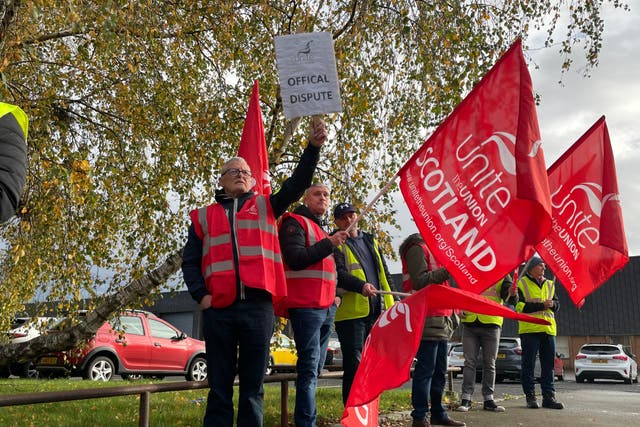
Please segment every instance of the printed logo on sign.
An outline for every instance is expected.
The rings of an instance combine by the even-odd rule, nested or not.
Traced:
[[[304,42],[298,50],[296,54],[293,58],[293,62],[297,64],[304,63],[312,63],[313,59],[311,47],[313,40],[309,40]]]

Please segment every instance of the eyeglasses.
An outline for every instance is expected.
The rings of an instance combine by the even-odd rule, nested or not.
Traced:
[[[241,175],[248,177],[252,176],[252,174],[250,170],[246,170],[234,168],[230,169],[227,169],[220,175],[223,176],[227,173],[233,177],[237,177]]]

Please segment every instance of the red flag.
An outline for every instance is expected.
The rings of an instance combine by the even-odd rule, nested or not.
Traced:
[[[271,191],[268,160],[262,115],[260,107],[259,87],[258,80],[255,80],[242,134],[240,145],[238,151],[238,156],[244,158],[252,171],[255,182],[254,191],[259,194],[270,195]]]
[[[547,178],[530,78],[522,52],[521,43],[518,39],[481,81],[404,166],[399,172],[403,196],[427,245],[460,287],[479,293],[502,278],[522,261],[534,254],[533,246],[544,238],[550,231],[551,211]]]
[[[378,418],[379,396],[368,403],[359,406],[347,407],[346,406],[342,420],[342,425],[349,427],[378,427]]]
[[[381,315],[372,329],[363,349],[362,358],[355,376],[342,419],[343,426],[360,426],[377,425],[377,413],[369,410],[367,421],[374,424],[366,424],[356,415],[368,412],[363,407],[378,398],[382,392],[399,386],[409,379],[410,367],[419,345],[427,311],[434,309],[458,309],[478,313],[499,316],[541,324],[550,324],[546,321],[519,313],[476,294],[442,285],[431,285],[394,304]],[[370,419],[375,416],[375,420]]]
[[[519,276],[519,267],[517,266],[514,270],[513,275],[512,288],[515,294],[517,291]]]
[[[546,238],[535,247],[537,251],[568,292],[572,301],[579,307],[583,304],[584,298],[600,286],[614,273],[625,265],[629,260],[617,182],[615,165],[605,118],[602,117],[568,150],[548,170],[552,209],[552,230]]]

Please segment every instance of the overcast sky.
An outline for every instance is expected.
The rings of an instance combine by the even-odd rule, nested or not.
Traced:
[[[561,58],[556,47],[525,52],[526,57],[535,61],[539,69],[529,62],[529,69],[535,90],[542,98],[537,110],[547,168],[604,114],[606,119],[614,154],[628,246],[630,255],[640,255],[640,232],[634,221],[640,216],[640,113],[640,43],[640,7],[636,6],[631,12],[608,10],[604,14],[605,29],[599,67],[591,71],[591,78],[583,77],[582,69],[585,62],[582,51],[575,50],[573,68],[563,75],[560,70]],[[400,231],[392,231],[393,246],[396,251],[404,238],[417,230],[404,203],[400,203],[398,217],[404,228]],[[400,262],[388,261],[391,273],[399,273],[401,268]],[[536,40],[529,40],[528,44],[533,48]],[[558,83],[562,78],[562,86]]]

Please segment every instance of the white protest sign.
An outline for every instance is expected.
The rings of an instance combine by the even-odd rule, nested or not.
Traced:
[[[284,114],[287,119],[304,116],[342,111],[339,90],[339,86],[331,33],[325,32],[313,32],[274,37],[277,65],[278,65],[280,88]]]

